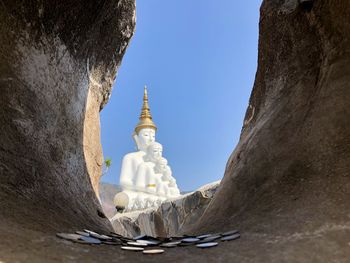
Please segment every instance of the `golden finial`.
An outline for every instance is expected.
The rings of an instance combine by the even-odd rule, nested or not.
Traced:
[[[157,128],[152,119],[148,102],[147,86],[144,87],[143,104],[140,117],[139,116],[139,120],[140,120],[135,129],[135,132],[138,134],[139,131],[144,128],[151,128],[155,130],[156,132]]]

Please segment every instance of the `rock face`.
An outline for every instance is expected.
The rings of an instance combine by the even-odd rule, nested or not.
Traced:
[[[215,182],[202,187],[194,192],[184,195],[179,198],[164,203],[157,209],[150,209],[142,211],[137,211],[120,214],[120,213],[117,214],[111,219],[112,225],[116,233],[126,236],[133,237],[143,234],[155,237],[160,237],[175,236],[182,232],[186,232],[186,230],[194,225],[198,219],[203,213],[212,199],[218,187],[220,182]]]
[[[122,190],[121,186],[113,184],[102,182],[100,182],[99,187],[99,195],[103,211],[106,216],[111,219],[116,213],[116,209],[114,203],[114,198],[116,194],[122,191]],[[189,193],[191,192],[182,192],[183,195]]]
[[[182,196],[171,201],[165,202],[157,209],[149,209],[142,211],[137,211],[120,214],[121,213],[116,214],[111,220],[115,232],[124,236],[134,237],[143,234],[155,237],[160,237],[175,236],[193,226],[206,209],[213,197],[216,191],[219,186],[220,182],[215,182],[204,186],[193,192]]]
[[[307,262],[311,259],[320,262],[341,261],[349,257],[350,215],[350,75],[350,2],[332,0],[316,1],[301,1],[306,3],[300,5],[298,1],[287,0],[283,1],[265,0],[261,7],[258,67],[256,78],[239,143],[228,161],[224,178],[216,195],[193,232],[216,230],[223,228],[238,227],[245,235],[245,239],[237,249],[251,260],[258,259],[255,254],[260,254],[259,261],[279,262],[282,258],[290,262]],[[247,252],[248,246],[254,247],[254,252]]]
[[[23,227],[43,230],[64,229],[78,226],[111,230],[108,219],[104,216],[96,196],[103,161],[100,137],[99,111],[108,100],[113,82],[125,51],[135,27],[135,0],[99,1],[33,1],[28,2],[14,1],[1,1],[0,18],[0,126],[0,222],[19,223]]]
[[[111,184],[102,182],[100,182],[99,189],[99,193],[100,199],[104,214],[109,218],[113,217],[116,211],[115,205],[114,205],[113,201],[114,197],[117,193],[122,191],[121,187],[118,185]]]

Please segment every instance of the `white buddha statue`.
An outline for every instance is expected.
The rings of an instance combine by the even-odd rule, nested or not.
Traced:
[[[148,103],[147,87],[144,90],[143,104],[139,122],[133,134],[133,138],[139,151],[126,154],[123,159],[122,164],[120,178],[120,184],[123,191],[119,193],[115,196],[114,201],[117,209],[129,211],[132,210],[137,210],[159,205],[163,201],[170,197],[180,196],[180,192],[177,187],[175,179],[172,177],[170,168],[167,164],[167,160],[162,157],[163,148],[161,144],[155,141],[155,133],[157,128],[152,119]]]
[[[120,179],[120,184],[124,189],[128,189],[133,190],[135,185],[134,176],[136,175],[137,169],[140,164],[144,162],[143,157],[145,156],[147,147],[149,144],[155,141],[155,130],[152,128],[142,128],[138,133],[134,132],[133,137],[139,151],[126,154],[123,159],[122,164]]]
[[[169,182],[167,174],[165,174],[167,170],[167,168],[171,168],[167,166],[167,161],[163,156],[156,161],[154,168],[154,171],[158,179],[159,177],[160,179],[160,181],[157,186],[157,193],[158,193],[163,196],[168,197],[170,197],[171,196],[169,186],[168,187]]]
[[[157,142],[152,142],[147,148],[146,155],[143,156],[144,162],[139,165],[137,169],[135,182],[136,188],[140,191],[153,194],[157,192],[157,186],[161,180],[160,176],[155,174],[154,168],[156,164],[157,160],[159,160],[162,156],[162,145]]]
[[[139,122],[135,129],[133,134],[133,138],[136,144],[138,151],[126,154],[123,159],[122,164],[120,178],[120,184],[123,189],[135,190],[135,178],[138,166],[144,162],[143,158],[146,153],[146,149],[150,143],[155,141],[155,133],[157,128],[152,119],[148,103],[148,98],[146,86],[144,90],[143,105]]]
[[[155,172],[162,175],[161,180],[162,178],[162,180],[166,186],[166,196],[169,197],[176,197],[180,196],[180,192],[176,183],[176,181],[172,174],[171,168],[166,164],[168,164],[167,160],[163,157],[158,160],[158,161],[155,167]]]

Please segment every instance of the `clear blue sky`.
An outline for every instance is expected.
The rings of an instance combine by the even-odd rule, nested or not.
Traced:
[[[138,0],[137,5],[137,20],[136,31],[122,62],[110,100],[101,113],[101,133],[104,156],[112,159],[112,165],[108,173],[102,177],[102,181],[118,184],[121,160],[126,153],[134,151],[135,147],[131,135],[139,117],[142,101],[144,84],[148,86],[151,112],[158,129],[156,140],[163,144],[164,149],[163,154],[168,160],[181,191],[193,190],[205,184],[222,178],[227,160],[237,144],[255,75],[257,63],[257,50],[259,11],[261,0],[240,1],[226,0],[217,1],[211,0]]]

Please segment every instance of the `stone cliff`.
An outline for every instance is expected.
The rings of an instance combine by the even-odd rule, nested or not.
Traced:
[[[57,230],[75,226],[110,229],[109,221],[104,216],[96,196],[103,160],[100,138],[99,112],[108,100],[117,71],[135,27],[135,2],[131,0],[105,1],[85,1],[78,1],[0,1],[0,88],[1,92],[0,101],[0,197],[1,221],[7,220],[19,223],[29,228]]]
[[[198,224],[192,231],[197,232],[220,229],[224,226],[228,228],[237,226],[247,238],[236,248],[246,257],[258,258],[256,254],[264,255],[259,260],[279,263],[281,259],[291,262],[331,262],[349,258],[350,214],[350,127],[348,123],[350,116],[350,2],[333,0],[316,1],[283,1],[265,0],[261,7],[258,66],[255,82],[249,103],[239,143],[228,161],[224,177],[216,195]],[[254,251],[245,251],[249,247],[254,247]]]

